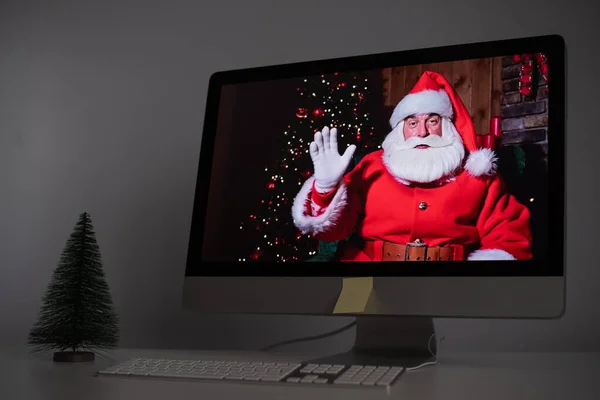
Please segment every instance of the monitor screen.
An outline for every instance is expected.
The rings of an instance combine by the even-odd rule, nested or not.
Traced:
[[[212,76],[203,137],[187,272],[190,276],[239,275],[329,275],[453,276],[457,275],[562,276],[564,114],[563,54],[552,49],[553,36],[526,40],[507,40],[489,45],[475,44],[302,63],[218,73]]]

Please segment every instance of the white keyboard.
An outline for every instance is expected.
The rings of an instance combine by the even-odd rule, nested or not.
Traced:
[[[134,358],[97,372],[97,376],[140,378],[175,379],[206,381],[233,381],[325,385],[347,385],[354,386],[387,387],[392,385],[406,369],[401,367],[350,365],[340,365],[274,362],[196,360],[157,359],[149,358]]]

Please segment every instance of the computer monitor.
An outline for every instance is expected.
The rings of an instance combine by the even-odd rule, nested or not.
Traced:
[[[429,355],[435,317],[511,318],[560,318],[565,308],[564,239],[565,46],[561,36],[551,35],[357,56],[219,72],[210,77],[183,295],[183,307],[208,312],[357,316],[357,342],[351,357],[366,349],[368,354],[414,353],[407,365]]]

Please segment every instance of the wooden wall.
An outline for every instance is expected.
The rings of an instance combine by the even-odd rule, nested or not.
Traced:
[[[490,58],[431,64],[389,68],[382,70],[384,82],[384,93],[386,100],[386,107],[393,109],[402,98],[409,92],[425,70],[435,71],[442,74],[454,87],[472,116],[476,132],[480,134],[489,133],[489,122],[492,116],[500,116],[501,110],[502,86],[502,57]]]

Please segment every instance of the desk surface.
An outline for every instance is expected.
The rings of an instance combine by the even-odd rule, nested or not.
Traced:
[[[272,353],[186,351],[124,349],[116,351],[108,358],[98,357],[94,363],[68,364],[53,363],[51,354],[35,358],[22,351],[2,351],[0,366],[0,399],[11,399],[77,400],[118,399],[170,400],[199,399],[312,399],[417,399],[421,400],[458,399],[514,400],[523,399],[563,400],[573,398],[584,400],[600,399],[600,353],[477,353],[449,354],[441,357],[438,365],[405,373],[388,392],[383,388],[305,387],[224,382],[185,382],[127,378],[94,377],[94,372],[132,357],[184,358],[191,359],[204,358],[228,360],[300,360],[301,357]]]

